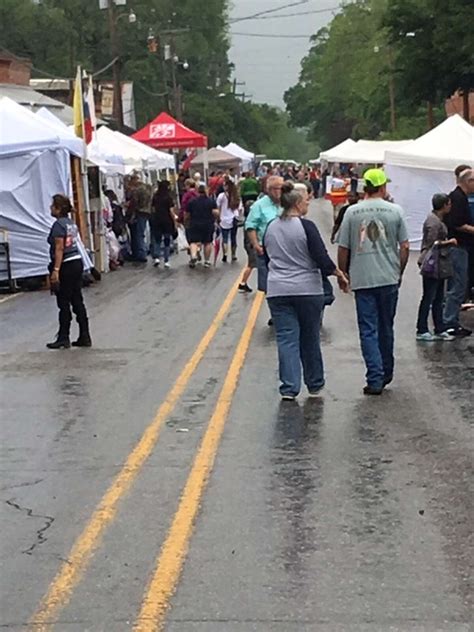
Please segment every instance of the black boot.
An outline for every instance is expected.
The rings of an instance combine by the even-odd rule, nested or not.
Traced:
[[[87,317],[85,317],[80,319],[79,326],[80,331],[78,339],[72,343],[73,347],[92,347],[92,342],[89,330],[89,326]]]
[[[48,343],[46,345],[48,349],[66,349],[70,348],[71,344],[69,338],[61,337],[57,336],[59,337],[54,342]]]

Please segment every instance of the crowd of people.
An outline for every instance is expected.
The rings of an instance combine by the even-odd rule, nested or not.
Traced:
[[[222,243],[222,263],[237,261],[238,230],[242,225],[247,262],[239,288],[240,292],[251,292],[248,282],[253,269],[258,268],[258,289],[266,293],[278,347],[281,397],[291,401],[300,394],[302,377],[310,396],[317,396],[324,385],[324,372],[320,341],[323,309],[335,299],[330,277],[335,276],[342,292],[353,291],[362,354],[366,365],[365,395],[380,395],[394,377],[394,323],[400,287],[409,257],[408,233],[402,208],[388,198],[387,177],[382,169],[375,168],[365,171],[363,196],[352,190],[335,218],[331,239],[338,247],[337,264],[332,260],[316,225],[305,217],[315,190],[309,171],[292,169],[291,178],[267,170],[260,178],[249,171],[239,178],[231,172],[212,173],[207,187],[199,173],[180,181],[178,202],[167,181],[159,182],[155,192],[136,175],[128,179],[124,204],[120,205],[112,191],[106,192],[111,204],[110,227],[119,237],[129,228],[129,259],[144,263],[150,253],[155,266],[169,266],[171,248],[180,231],[184,234],[191,269],[201,261],[205,268],[211,267],[213,245]],[[456,187],[450,194],[438,193],[433,196],[431,211],[424,223],[421,251],[418,261],[422,280],[422,294],[416,327],[416,339],[421,342],[449,341],[472,334],[459,320],[465,301],[472,300],[474,265],[474,171],[469,165],[461,165],[455,171]],[[77,228],[70,219],[71,206],[67,197],[56,195],[51,208],[55,221],[48,239],[51,250],[51,287],[56,295],[59,309],[59,331],[56,341],[48,344],[49,349],[68,348],[72,308],[79,324],[79,337],[74,346],[92,345],[80,282],[82,264],[77,245]],[[431,311],[434,329],[431,333],[428,322]],[[147,225],[150,232],[150,244],[146,242]]]

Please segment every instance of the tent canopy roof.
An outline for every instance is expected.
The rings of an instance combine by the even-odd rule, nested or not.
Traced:
[[[50,128],[53,132],[57,134],[61,141],[61,144],[71,153],[80,157],[84,156],[85,150],[85,145],[83,139],[78,137],[59,119],[55,115],[45,108],[42,108],[32,115],[40,120],[42,124]]]
[[[159,151],[137,141],[133,138],[115,130],[114,134],[119,137],[120,142],[126,147],[127,147],[129,152],[133,153],[146,162],[148,167],[152,169],[175,169],[175,161],[173,155]]]
[[[212,148],[205,151],[194,158],[191,162],[191,166],[202,165],[206,162],[210,165],[218,165],[224,167],[235,167],[239,165],[241,161],[240,158],[224,150],[216,148]]]
[[[320,153],[320,160],[325,160],[328,162],[341,162],[340,157],[346,150],[346,149],[356,145],[355,141],[349,138],[326,151]]]
[[[227,152],[245,161],[250,161],[255,158],[255,154],[243,148],[237,144],[233,142],[229,142],[226,146],[222,146],[218,145],[217,148]]]
[[[7,97],[0,98],[0,155],[4,156],[22,154],[49,149],[60,149],[64,147],[58,133],[51,124],[47,124],[39,119],[31,112]]]
[[[351,139],[347,140],[333,148],[321,153],[319,158],[330,162],[349,163],[374,164],[383,163],[385,160],[385,152],[389,150],[397,150],[405,147],[412,143],[412,140],[390,141],[392,140],[360,140],[356,142]]]
[[[390,150],[386,152],[386,163],[397,166],[450,171],[454,169],[460,164],[464,163],[471,164],[474,160],[474,128],[456,113],[447,119],[439,125],[414,141],[410,145],[399,150]]]
[[[168,114],[163,112],[152,121],[133,135],[134,139],[152,147],[161,148],[178,148],[207,147],[207,137],[188,128]]]
[[[157,151],[119,132],[113,131],[105,127],[101,127],[90,144],[88,150],[91,160],[110,173],[127,173],[133,170],[152,169],[175,169],[174,160],[172,155]]]

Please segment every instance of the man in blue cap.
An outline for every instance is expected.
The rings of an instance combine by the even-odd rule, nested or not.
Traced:
[[[366,198],[348,209],[344,217],[339,234],[338,265],[343,272],[350,275],[351,287],[355,291],[356,306],[361,348],[367,369],[364,393],[368,395],[380,395],[386,385],[392,381],[394,368],[394,323],[400,283],[409,257],[409,247],[408,234],[403,211],[400,206],[386,201],[388,180],[382,169],[370,169],[364,174]]]

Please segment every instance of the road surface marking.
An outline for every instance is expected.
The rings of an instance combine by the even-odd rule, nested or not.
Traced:
[[[113,521],[117,512],[119,502],[129,490],[145,462],[153,451],[164,423],[172,412],[186,388],[190,379],[195,371],[228,312],[237,293],[241,273],[233,285],[212,322],[160,407],[151,423],[145,430],[140,440],[126,460],[122,468],[106,492],[67,556],[67,561],[60,568],[33,616],[30,620],[30,624],[34,630],[44,632],[52,628],[59,612],[66,606],[74,589],[81,579],[106,529]]]
[[[144,598],[140,612],[134,625],[134,632],[155,632],[163,629],[167,609],[177,584],[185,559],[201,499],[211,472],[243,364],[245,359],[256,322],[265,295],[259,292],[255,298],[246,324],[228,371],[214,411],[196,456],[170,529],[156,562],[155,569]]]
[[[21,295],[21,293],[16,293],[18,294],[11,294],[4,297],[0,298],[0,304],[8,301]]]

